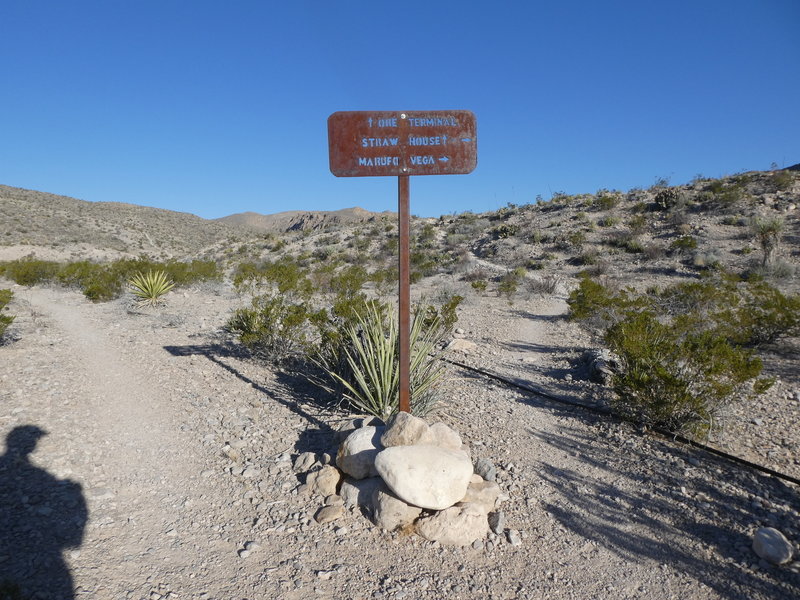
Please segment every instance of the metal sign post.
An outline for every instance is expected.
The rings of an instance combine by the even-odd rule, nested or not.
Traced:
[[[398,176],[399,281],[399,411],[410,412],[410,188],[409,175],[469,174],[477,165],[477,128],[474,114],[464,110],[449,111],[379,112],[361,111],[335,112],[328,119],[329,160],[331,173],[340,177],[379,176]]]

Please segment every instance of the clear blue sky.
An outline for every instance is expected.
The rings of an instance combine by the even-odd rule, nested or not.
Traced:
[[[333,111],[471,109],[478,124],[478,168],[471,174],[411,178],[411,209],[420,216],[493,209],[561,191],[575,193],[649,186],[660,176],[682,184],[698,174],[714,176],[800,163],[800,0],[526,1],[256,1],[1,0],[0,15],[0,183],[97,201],[118,201],[191,212],[209,219],[243,211],[332,210],[356,205],[376,211],[396,209],[397,185],[393,177],[336,178],[329,172],[326,119]]]

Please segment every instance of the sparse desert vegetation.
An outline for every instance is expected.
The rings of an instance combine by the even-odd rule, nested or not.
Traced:
[[[134,599],[211,589],[222,598],[256,590],[278,597],[397,597],[402,585],[412,597],[519,597],[520,584],[556,592],[579,589],[577,597],[620,595],[619,580],[637,581],[630,595],[670,589],[690,598],[784,598],[800,582],[797,561],[779,566],[756,556],[751,546],[758,527],[777,527],[798,550],[797,486],[674,442],[675,432],[795,478],[800,477],[800,284],[797,280],[800,176],[792,171],[746,173],[674,186],[664,179],[647,189],[566,195],[478,214],[466,213],[412,220],[412,257],[415,330],[412,409],[459,432],[472,459],[502,492],[489,533],[464,548],[427,542],[403,529],[381,532],[356,508],[345,508],[338,487],[320,496],[318,480],[335,470],[338,443],[355,427],[384,424],[397,409],[396,234],[393,215],[351,209],[328,214],[289,212],[278,219],[246,214],[216,222],[134,206],[99,204],[0,187],[0,218],[5,226],[0,254],[0,335],[4,334],[0,420],[5,432],[20,423],[41,423],[50,431],[36,459],[61,475],[81,481],[91,510],[87,542],[67,559],[82,586],[129,591]],[[113,554],[115,579],[97,571]],[[483,377],[484,371],[500,376],[517,389]],[[138,311],[137,298],[158,306]],[[151,579],[152,565],[167,565]]]

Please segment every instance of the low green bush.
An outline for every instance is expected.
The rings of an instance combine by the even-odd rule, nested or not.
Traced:
[[[221,279],[222,274],[215,262],[196,260],[189,262],[169,261],[164,263],[158,262],[143,257],[135,259],[121,259],[108,263],[95,263],[88,261],[78,261],[63,263],[33,259],[25,259],[0,263],[5,276],[19,284],[29,286],[47,283],[57,283],[64,286],[80,289],[86,297],[95,302],[112,300],[120,296],[124,290],[126,282],[138,273],[148,271],[162,271],[177,285],[186,285],[197,282],[217,280]]]
[[[478,293],[484,293],[488,286],[488,282],[485,280],[474,280],[470,282],[471,287]]]
[[[490,230],[490,234],[492,235],[494,239],[505,239],[515,236],[519,231],[519,227],[515,225],[505,223],[495,227]]]
[[[319,318],[318,314],[313,312],[308,302],[291,299],[287,293],[271,293],[258,296],[253,299],[250,307],[237,309],[224,327],[238,337],[241,343],[257,357],[278,365],[285,364],[308,350],[312,341],[311,327],[315,319]]]
[[[28,258],[5,262],[4,274],[6,278],[10,279],[19,285],[28,286],[28,287],[53,281],[57,275],[60,265],[56,262]]]
[[[762,362],[749,351],[731,344],[719,331],[698,329],[692,319],[677,319],[670,323],[662,323],[652,311],[626,313],[623,319],[610,327],[605,335],[606,342],[619,359],[621,367],[612,380],[616,394],[611,407],[622,417],[650,426],[658,426],[674,432],[702,435],[713,428],[720,409],[734,400],[761,372]],[[768,384],[765,380],[755,381],[757,390]]]
[[[782,170],[774,173],[771,177],[771,182],[775,191],[785,191],[790,189],[793,184],[794,177],[791,171],[786,170]]]
[[[689,235],[685,235],[676,239],[670,244],[670,248],[680,251],[692,250],[697,248],[697,239]]]
[[[599,219],[596,223],[601,227],[611,227],[619,224],[620,220],[619,217],[607,216]]]
[[[620,201],[619,197],[613,195],[603,194],[598,197],[594,202],[593,205],[601,210],[609,210],[617,206]]]
[[[737,399],[766,391],[772,382],[768,379],[759,379],[762,363],[754,354],[755,347],[787,337],[800,335],[800,297],[786,295],[762,281],[744,282],[722,272],[703,281],[677,284],[663,290],[653,289],[641,294],[631,289],[613,290],[585,276],[569,298],[570,316],[601,332],[608,346],[620,358],[621,370],[611,379],[616,395],[611,407],[623,417],[676,432],[702,434],[715,426],[721,408]]]
[[[497,296],[504,295],[508,300],[511,304],[514,295],[517,291],[525,275],[526,271],[524,268],[520,267],[503,275],[500,280],[497,287]]]

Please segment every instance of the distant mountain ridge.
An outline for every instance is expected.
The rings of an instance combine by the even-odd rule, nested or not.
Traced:
[[[251,212],[239,213],[213,220],[216,222],[235,227],[244,227],[261,231],[275,233],[297,231],[317,231],[336,226],[348,226],[377,221],[384,219],[396,219],[396,214],[389,211],[378,213],[368,211],[358,207],[353,207],[334,211],[288,211],[267,215]]]
[[[96,249],[100,256],[112,257],[145,254],[162,257],[200,257],[211,248],[266,233],[279,233],[345,228],[363,223],[397,218],[394,212],[375,213],[356,207],[333,211],[292,211],[266,215],[250,212],[235,214],[217,219],[205,219],[194,214],[132,204],[113,202],[91,202],[66,196],[0,185],[0,246],[7,250],[0,254],[16,257],[19,252],[35,251],[53,258],[85,255],[82,246]],[[17,251],[11,254],[11,247],[17,247]]]

